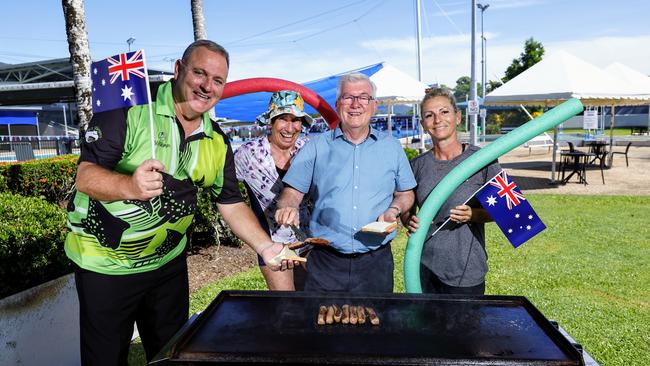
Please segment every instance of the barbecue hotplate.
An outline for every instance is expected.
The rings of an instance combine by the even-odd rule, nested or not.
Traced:
[[[458,365],[585,365],[581,354],[525,297],[507,296],[465,296],[414,294],[367,294],[243,291],[224,291],[194,320],[178,332],[152,363],[163,362],[184,364],[205,362],[216,363],[411,364]],[[374,308],[380,320],[380,325],[362,324],[343,324],[317,325],[317,318],[320,305],[362,305]]]

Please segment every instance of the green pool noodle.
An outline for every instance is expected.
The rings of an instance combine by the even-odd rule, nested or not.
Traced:
[[[407,243],[404,260],[404,280],[406,292],[411,293],[421,293],[420,270],[420,261],[425,240],[432,221],[442,205],[455,190],[467,179],[496,159],[538,135],[558,125],[573,116],[583,111],[583,105],[578,99],[572,98],[492,142],[469,157],[452,170],[449,174],[445,176],[429,195],[420,209],[417,215],[420,224],[418,230],[411,235]]]

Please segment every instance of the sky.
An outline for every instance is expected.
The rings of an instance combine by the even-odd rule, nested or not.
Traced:
[[[254,77],[275,77],[301,83],[385,61],[414,77],[418,78],[415,0],[339,0],[317,1],[255,0],[203,0],[208,38],[222,44],[231,54],[229,81]],[[605,1],[597,0],[485,0],[477,3],[490,4],[483,14],[486,43],[486,78],[492,81],[502,77],[509,64],[522,53],[525,40],[531,37],[543,44],[547,55],[562,49],[602,68],[614,62],[619,62],[650,76],[650,0]],[[131,49],[145,49],[149,67],[169,71],[174,61],[193,40],[190,0],[85,0],[85,10],[91,54],[94,61],[128,50],[127,39],[134,38]],[[471,0],[421,0],[421,57],[422,81],[428,84],[439,83],[454,87],[458,78],[471,73]],[[0,62],[11,64],[69,57],[61,0],[2,1],[0,8]],[[476,78],[481,79],[481,11],[476,11]]]

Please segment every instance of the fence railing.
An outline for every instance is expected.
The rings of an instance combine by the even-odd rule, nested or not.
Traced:
[[[22,161],[47,158],[67,154],[79,154],[79,142],[76,137],[56,136],[0,136],[0,162],[9,162]]]

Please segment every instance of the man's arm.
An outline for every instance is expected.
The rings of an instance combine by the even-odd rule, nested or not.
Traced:
[[[126,200],[126,199],[147,200],[162,194],[163,180],[161,172],[165,170],[162,163],[156,160],[151,159],[143,162],[134,172],[131,176],[122,174],[112,171],[94,163],[83,161],[78,165],[75,184],[78,191],[86,194],[93,199],[105,201]]]
[[[305,194],[289,186],[285,186],[279,198],[275,218],[278,223],[282,225],[290,225],[292,224],[297,226],[300,224],[299,219],[299,206]]]
[[[378,221],[382,221],[393,222],[397,220],[401,215],[411,209],[413,205],[415,196],[413,190],[408,190],[406,191],[398,191],[394,192],[392,201],[388,208],[378,217]]]
[[[263,230],[251,209],[243,202],[226,204],[222,203],[217,203],[217,207],[234,234],[249,245],[254,251],[260,255],[268,266],[273,270],[293,268],[293,262],[284,260],[280,266],[271,266],[268,264],[270,260],[281,252],[283,248],[282,244],[273,242],[267,233]]]

